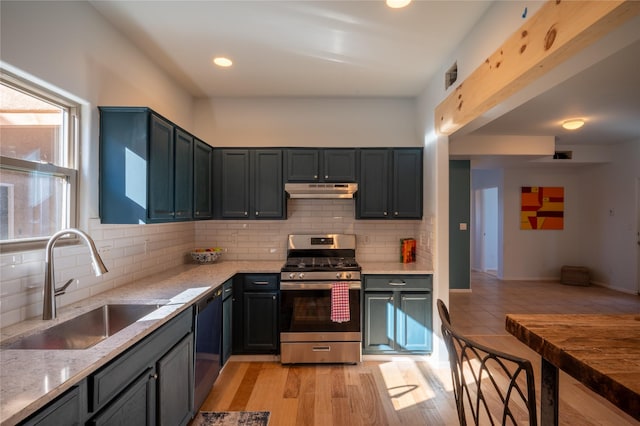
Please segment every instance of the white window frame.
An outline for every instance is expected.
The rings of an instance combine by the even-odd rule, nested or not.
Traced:
[[[79,187],[78,183],[79,167],[79,136],[80,105],[58,94],[44,88],[34,83],[23,80],[9,73],[5,69],[0,69],[0,82],[16,90],[64,108],[66,112],[66,121],[62,137],[66,142],[62,148],[63,166],[8,157],[0,156],[0,170],[9,170],[54,176],[66,180],[68,186],[67,199],[64,205],[68,207],[62,216],[66,218],[63,228],[75,227],[78,222],[78,205],[77,200]],[[10,252],[43,248],[50,236],[42,236],[0,241],[0,252]]]

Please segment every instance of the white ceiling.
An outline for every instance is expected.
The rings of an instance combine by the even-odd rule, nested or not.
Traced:
[[[134,1],[90,0],[91,4],[107,19],[189,92],[196,97],[231,96],[365,96],[410,97],[417,96],[489,6],[492,1],[414,1],[404,9],[391,9],[385,6],[384,0],[299,1]],[[217,69],[211,62],[216,55],[226,55],[235,62],[231,69]]]
[[[173,78],[195,97],[238,96],[364,96],[412,97],[419,94],[490,5],[490,1],[414,1],[405,9],[393,10],[386,7],[383,0],[309,1],[219,1],[211,0],[189,1],[133,1],[89,0],[96,9]],[[553,135],[559,144],[614,143],[640,137],[640,23],[635,19],[625,37],[636,41],[628,47],[607,57],[579,74],[567,79],[509,111],[507,102],[497,107],[492,118],[483,118],[460,134]],[[558,127],[561,120],[576,116],[586,118],[587,124],[580,130],[571,134]],[[235,61],[232,69],[218,69],[210,61],[217,55],[227,55]]]

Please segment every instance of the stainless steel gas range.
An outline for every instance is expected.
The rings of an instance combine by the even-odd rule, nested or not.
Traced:
[[[361,361],[361,311],[360,307],[361,289],[361,269],[355,260],[356,236],[351,234],[324,234],[320,235],[289,235],[288,240],[287,260],[281,271],[280,292],[281,296],[280,321],[281,362],[286,364],[291,363],[357,363]],[[348,300],[340,299],[348,320],[342,318],[339,322],[331,319],[332,303],[336,302],[331,293],[337,285],[348,291]]]

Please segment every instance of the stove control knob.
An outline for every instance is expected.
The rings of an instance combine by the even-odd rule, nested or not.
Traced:
[[[290,273],[289,276],[290,279],[294,279],[295,277],[295,273]]]
[[[304,277],[304,273],[300,272],[298,277],[300,278],[298,279],[303,279]]]

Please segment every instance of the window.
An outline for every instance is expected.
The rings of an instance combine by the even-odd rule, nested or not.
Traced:
[[[78,106],[40,88],[26,84],[4,73],[0,78],[0,243],[3,249],[13,244],[44,240],[59,230],[75,225],[76,219],[75,203],[77,186],[76,141],[78,124],[77,115]]]

